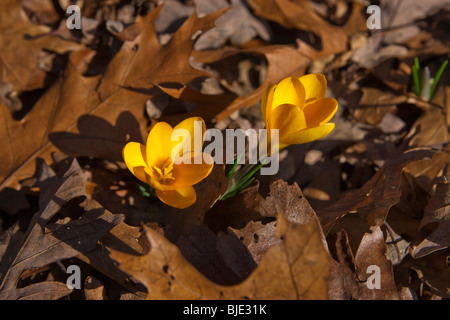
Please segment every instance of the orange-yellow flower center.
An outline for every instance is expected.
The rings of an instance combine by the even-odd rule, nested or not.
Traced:
[[[174,166],[173,162],[171,162],[167,165],[165,165],[161,168],[157,166],[152,166],[153,172],[154,172],[154,176],[159,183],[163,184],[167,184],[176,179],[173,176],[173,166]]]

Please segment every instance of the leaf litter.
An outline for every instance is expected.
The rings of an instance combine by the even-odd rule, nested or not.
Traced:
[[[359,1],[256,0],[178,1],[143,1],[81,2],[82,32],[70,32],[57,1],[8,0],[1,3],[0,106],[3,121],[0,132],[4,147],[0,162],[0,299],[346,299],[413,300],[446,299],[450,298],[449,181],[449,75],[445,71],[432,101],[425,101],[413,95],[412,66],[416,57],[434,73],[449,54],[445,21],[448,17],[448,0],[413,3],[406,1],[380,1],[382,30],[367,30],[366,5]],[[238,195],[223,201],[218,200],[227,188],[226,165],[216,165],[210,176],[195,187],[199,198],[193,206],[181,211],[165,205],[129,173],[122,159],[121,149],[129,141],[143,141],[153,123],[164,120],[173,125],[190,116],[201,116],[210,128],[264,128],[259,103],[264,88],[284,78],[316,72],[328,77],[328,95],[339,101],[335,130],[323,140],[290,147],[280,154],[280,169],[275,176],[261,176]],[[82,291],[66,287],[67,269],[71,265],[82,266]],[[371,266],[379,267],[381,288],[372,288]]]

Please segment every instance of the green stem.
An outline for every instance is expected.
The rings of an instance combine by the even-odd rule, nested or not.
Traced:
[[[447,60],[443,62],[435,76],[433,83],[431,86],[428,99],[430,99],[427,101],[431,101],[431,100],[434,95],[436,87],[443,73],[446,66],[447,66],[448,60]]]

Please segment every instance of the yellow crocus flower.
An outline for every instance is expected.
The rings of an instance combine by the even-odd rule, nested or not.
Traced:
[[[331,98],[325,98],[327,87],[326,77],[321,74],[308,74],[299,78],[295,77],[287,77],[277,84],[273,84],[264,91],[261,102],[262,113],[269,135],[272,129],[279,129],[279,150],[293,144],[301,144],[320,139],[329,134],[334,128],[335,124],[328,121],[333,117],[337,110],[338,104],[336,100]]]
[[[159,199],[167,205],[181,209],[191,206],[196,200],[196,192],[193,186],[208,176],[213,168],[213,160],[210,155],[200,151],[203,144],[203,135],[205,131],[205,125],[203,119],[199,117],[192,117],[183,121],[173,128],[167,122],[158,122],[151,129],[145,146],[137,142],[129,142],[123,149],[123,157],[128,168],[137,178],[154,188]],[[172,141],[172,135],[178,128],[190,135],[181,136],[182,140]],[[200,150],[194,150],[194,133],[201,134]],[[174,155],[179,156],[179,161],[174,161]],[[193,129],[200,124],[201,128]]]

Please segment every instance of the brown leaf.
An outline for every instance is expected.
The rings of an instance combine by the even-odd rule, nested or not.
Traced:
[[[441,297],[450,298],[450,270],[448,264],[450,257],[450,251],[448,249],[437,251],[417,259],[410,257],[402,265],[415,271],[419,279],[428,286],[431,291]]]
[[[285,45],[274,45],[270,46],[260,47],[239,50],[232,48],[226,48],[223,50],[215,50],[197,51],[193,52],[194,60],[204,63],[211,63],[229,57],[234,54],[243,53],[257,55],[263,55],[267,61],[267,71],[265,80],[260,86],[249,95],[245,96],[241,96],[237,98],[223,111],[219,110],[214,118],[216,122],[222,121],[233,112],[241,108],[250,106],[258,102],[265,88],[271,84],[278,82],[288,76],[300,76],[304,74],[306,68],[311,61],[310,58],[301,51],[293,47]]]
[[[450,235],[449,231],[450,225],[450,184],[447,179],[442,178],[437,183],[436,190],[435,192],[424,209],[424,215],[420,223],[419,228],[423,232],[427,230],[425,238],[419,239],[420,243],[413,244],[411,254],[415,258],[419,258],[436,251],[448,248],[450,245]]]
[[[276,222],[269,222],[264,224],[260,221],[250,221],[244,228],[238,229],[229,228],[230,232],[233,232],[241,241],[247,248],[255,262],[259,264],[263,258],[266,252],[272,247],[281,243],[282,242],[279,237],[276,237]]]
[[[290,221],[301,224],[307,223],[317,219],[315,213],[304,196],[297,183],[290,185],[286,182],[282,180],[273,181],[269,188],[269,194],[264,198],[261,194],[259,182],[252,186],[242,191],[235,196],[227,200],[217,203],[211,211],[207,213],[205,222],[215,231],[226,231],[229,226],[236,229],[242,228],[251,220],[255,221],[262,220],[266,222],[272,221],[279,213],[283,213]]]
[[[267,27],[250,13],[245,3],[241,0],[231,0],[231,9],[216,20],[217,27],[213,28],[200,36],[195,45],[195,50],[203,50],[221,48],[228,40],[234,45],[243,45],[257,36],[268,42],[270,36]],[[228,7],[228,2],[224,0],[211,1],[197,0],[197,11],[199,15],[209,14],[223,8]]]
[[[301,42],[307,49],[307,55],[312,57],[319,58],[330,54],[334,54],[346,51],[347,47],[348,38],[346,31],[356,32],[362,30],[366,27],[364,21],[366,19],[361,19],[361,5],[355,3],[352,13],[347,23],[347,27],[334,26],[323,19],[315,12],[309,2],[305,0],[294,0],[296,1],[280,0],[269,1],[263,0],[249,0],[249,4],[255,12],[255,14],[268,20],[273,21],[289,29],[297,29],[309,31],[321,39],[321,46],[320,50],[314,51],[308,44]]]
[[[307,224],[313,221],[318,222],[318,219],[314,211],[311,207],[297,184],[290,185],[286,182],[282,180],[278,180],[271,183],[269,193],[264,199],[258,190],[259,184],[242,191],[234,197],[220,203],[215,206],[206,216],[205,221],[211,228],[217,232],[226,230],[235,234],[247,248],[255,261],[259,264],[262,258],[269,248],[280,243],[280,239],[276,235],[276,223],[274,220],[279,214],[283,214],[290,222],[298,224]]]
[[[355,257],[356,264],[363,273],[368,271],[369,266],[375,266],[379,268],[380,272],[380,288],[369,288],[369,286],[365,284],[359,287],[361,290],[360,295],[356,298],[363,300],[394,300],[399,299],[394,279],[392,264],[386,257],[386,248],[383,233],[380,227],[374,225],[371,229],[371,233],[366,233],[361,242]],[[366,276],[370,277],[370,271]]]
[[[72,292],[72,289],[68,289],[67,284],[55,281],[46,281],[40,283],[32,284],[24,288],[11,288],[0,291],[0,299],[3,300],[57,300],[68,295]]]
[[[41,68],[39,64],[42,59],[43,55],[48,55],[43,50],[49,50],[60,54],[81,49],[80,45],[74,42],[67,41],[55,35],[49,35],[51,29],[46,26],[33,24],[29,19],[22,8],[21,1],[13,0],[2,1],[0,8],[0,31],[2,35],[0,38],[0,46],[2,50],[0,54],[0,74],[2,74],[2,80],[13,85],[15,91],[20,92],[36,89],[43,87],[46,74],[46,71]]]
[[[424,114],[415,122],[410,131],[411,132],[418,131],[411,139],[409,145],[412,147],[427,146],[431,146],[431,145],[448,143],[449,139],[448,133],[446,127],[446,123],[443,111],[436,107],[432,106],[424,109]]]
[[[103,284],[96,278],[92,276],[88,276],[85,280],[84,287],[84,293],[86,300],[105,300],[106,296],[105,295],[105,289]]]
[[[75,129],[77,119],[86,111],[81,106],[89,105],[97,99],[94,92],[94,87],[98,81],[98,77],[90,78],[84,77],[81,70],[84,63],[92,58],[92,51],[84,50],[70,55],[69,62],[62,78],[58,79],[44,94],[36,103],[31,111],[20,122],[13,119],[8,110],[0,104],[0,113],[6,124],[0,128],[0,136],[4,142],[4,151],[9,156],[0,158],[0,175],[1,187],[8,186],[17,187],[18,181],[30,177],[34,170],[34,161],[36,157],[40,157],[47,161],[51,161],[50,152],[58,150],[50,144],[47,136],[49,132]]]
[[[198,270],[210,280],[218,284],[227,285],[235,284],[245,279],[252,270],[257,266],[245,247],[234,234],[228,234],[220,233],[216,235],[205,225],[199,225],[193,227],[189,235],[181,236],[176,243],[183,256]]]
[[[60,15],[57,12],[54,4],[52,0],[22,0],[22,7],[26,10],[24,11],[32,12],[34,20],[35,18],[39,24],[51,25],[55,23],[60,19]]]
[[[280,213],[284,214],[289,221],[299,224],[306,224],[312,221],[317,221],[317,216],[304,196],[299,186],[295,183],[292,185],[288,185],[288,183],[282,180],[277,180],[271,184],[269,194],[263,201],[261,201],[258,207],[258,211],[264,216],[275,217]]]
[[[190,53],[195,40],[193,37],[196,32],[205,31],[214,26],[214,20],[226,10],[221,10],[202,18],[198,18],[195,13],[188,18],[172,37],[168,43],[163,46],[158,41],[153,23],[163,6],[159,6],[144,17],[138,17],[136,24],[142,25],[141,34],[133,41],[126,41],[120,50],[109,64],[99,88],[99,92],[102,101],[107,104],[113,104],[122,99],[125,92],[131,93],[126,88],[150,89],[160,83],[177,83],[186,84],[195,78],[202,77],[209,77],[210,74],[192,67],[189,62]],[[153,58],[149,61],[149,53]],[[127,102],[130,103],[130,97]]]
[[[358,274],[358,268],[356,264],[355,259],[350,246],[348,236],[345,230],[340,230],[333,239],[335,241],[327,241],[334,245],[330,247],[330,251],[335,259],[332,264],[329,288],[329,299],[334,300],[348,300],[353,297],[358,297],[360,293],[360,280]]]
[[[391,207],[400,201],[402,190],[399,188],[403,169],[408,164],[433,158],[431,157],[442,152],[428,148],[416,148],[408,151],[402,154],[398,157],[387,161],[370,180],[357,190],[350,191],[337,201],[328,207],[317,210],[318,216],[324,228],[324,232],[328,233],[335,221],[341,217],[349,213],[353,214],[356,213],[371,226],[376,225],[381,225],[384,221]]]
[[[189,63],[190,52],[194,42],[193,35],[198,31],[204,31],[213,26],[216,18],[222,14],[223,10],[202,18],[192,15],[164,46],[159,43],[152,23],[160,11],[159,6],[143,18],[139,16],[136,23],[129,27],[135,29],[135,25],[141,25],[141,33],[133,40],[125,41],[119,51],[110,62],[103,75],[92,77],[83,76],[86,66],[92,58],[92,52],[85,50],[72,54],[63,76],[49,88],[20,123],[12,119],[5,107],[0,107],[0,112],[7,121],[0,131],[0,136],[6,140],[8,158],[1,158],[0,182],[4,185],[17,187],[17,181],[31,176],[31,166],[36,155],[50,161],[49,153],[56,149],[48,142],[48,133],[58,131],[73,131],[80,116],[84,114],[99,116],[111,123],[115,122],[121,113],[128,110],[139,122],[142,135],[145,135],[147,121],[144,116],[144,105],[148,98],[152,96],[150,89],[161,83],[170,82],[185,84],[198,77],[209,77],[209,73],[193,68]]]
[[[76,160],[60,162],[60,177],[55,174],[45,163],[41,163],[39,178],[39,184],[41,192],[39,201],[40,209],[32,218],[27,231],[19,239],[15,239],[15,243],[10,242],[10,247],[5,250],[0,267],[2,276],[0,286],[0,292],[8,292],[7,296],[24,295],[20,293],[9,295],[16,289],[17,281],[23,272],[29,269],[42,267],[57,261],[70,258],[89,251],[95,248],[98,239],[123,220],[123,216],[119,215],[104,214],[105,210],[101,208],[87,210],[81,205],[84,214],[78,220],[71,220],[70,216],[52,223],[51,220],[65,205],[68,210],[72,209],[72,215],[76,215],[80,207],[72,205],[85,196],[85,187],[82,172]],[[45,290],[49,290],[47,286],[43,285],[33,288],[41,288]],[[33,294],[37,294],[34,290]]]
[[[146,227],[146,234],[151,246],[150,251],[142,256],[132,256],[113,251],[112,257],[119,262],[120,268],[145,285],[148,290],[148,299],[327,299],[328,278],[331,261],[327,251],[323,246],[320,226],[314,222],[304,225],[291,224],[281,213],[278,217],[277,234],[284,240],[281,244],[270,249],[260,264],[246,280],[239,284],[232,286],[221,286],[210,281],[185,260],[177,247],[157,232]]]
[[[118,268],[116,263],[110,258],[109,253],[112,250],[123,252],[129,254],[143,254],[143,247],[140,242],[141,233],[140,228],[131,226],[122,221],[116,225],[103,236],[93,249],[87,252],[77,255],[77,258],[85,262],[105,275],[113,279],[122,286],[138,296],[143,296],[143,289],[131,281],[123,271]],[[92,201],[87,201],[86,208],[88,210],[101,210],[102,206],[95,201],[91,200]],[[115,215],[105,210],[105,215],[113,217]]]
[[[334,244],[331,250],[335,259],[332,270],[329,295],[330,299],[347,300],[351,299],[366,300],[395,300],[399,299],[393,274],[392,263],[386,258],[386,246],[384,240],[383,233],[378,226],[374,226],[362,238],[355,257],[353,255],[345,229],[340,231],[333,238]],[[368,268],[373,267],[379,268],[379,283],[380,287],[370,287],[371,275],[375,276],[374,272]]]

